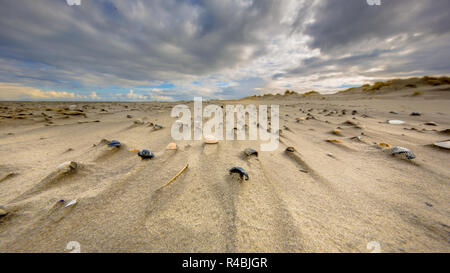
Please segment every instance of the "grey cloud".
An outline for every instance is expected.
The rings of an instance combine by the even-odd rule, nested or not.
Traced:
[[[65,0],[0,0],[0,82],[12,82],[49,89],[70,90],[86,87],[116,86],[130,88],[136,86],[155,85],[154,82],[176,82],[177,88],[166,92],[168,96],[183,98],[196,91],[195,86],[183,92],[183,84],[188,85],[194,80],[203,79],[209,83],[201,86],[203,92],[209,96],[215,95],[230,98],[250,94],[254,88],[280,82],[284,87],[283,78],[304,78],[314,74],[316,81],[333,77],[394,77],[398,75],[427,74],[442,74],[450,72],[450,0],[382,0],[382,6],[368,6],[365,0],[281,0],[191,0],[187,1],[175,0],[84,0],[81,5],[68,6]],[[234,86],[217,88],[214,80],[239,83]]]
[[[311,38],[308,46],[312,49],[320,49],[320,56],[305,59],[296,67],[273,76],[280,77],[306,77],[312,74],[322,74],[317,80],[322,80],[329,76],[322,76],[330,73],[331,77],[335,77],[333,73],[339,73],[341,77],[361,76],[372,77],[389,77],[431,74],[445,74],[450,72],[450,18],[449,14],[450,6],[450,1],[442,0],[425,1],[415,0],[382,0],[381,6],[369,6],[364,0],[329,0],[322,1],[314,7],[314,22],[301,26],[305,34]]]
[[[156,80],[170,80],[203,75],[242,64],[264,53],[266,44],[262,41],[269,35],[275,35],[280,26],[279,22],[283,12],[281,3],[267,0],[247,1],[249,5],[242,5],[240,1],[184,1],[166,0],[162,1],[116,0],[83,1],[81,6],[68,6],[65,1],[43,0],[35,1],[19,0],[13,1],[1,0],[0,23],[0,58],[23,61],[24,70],[30,61],[48,65],[48,74],[41,70],[40,76],[51,78],[61,77],[69,81],[83,81],[87,84],[93,84],[98,81],[102,84],[108,84],[112,81],[118,84],[128,84]],[[247,48],[251,48],[253,53],[249,55],[244,54]]]
[[[319,48],[326,54],[345,47],[353,45],[365,40],[381,41],[390,37],[400,34],[407,34],[411,35],[421,32],[427,35],[442,35],[450,32],[450,15],[449,17],[450,3],[448,0],[434,0],[430,1],[414,0],[400,0],[382,1],[382,6],[369,6],[364,0],[326,0],[317,8],[315,16],[316,21],[306,27],[305,34],[312,36],[311,48]]]

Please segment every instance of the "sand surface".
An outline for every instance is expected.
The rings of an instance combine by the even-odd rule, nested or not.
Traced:
[[[259,150],[260,141],[221,141],[216,145],[204,145],[202,141],[176,141],[179,150],[166,150],[166,146],[173,141],[169,130],[176,119],[169,116],[174,103],[0,102],[0,203],[9,214],[0,218],[0,252],[67,252],[66,245],[71,241],[80,242],[82,252],[369,252],[368,242],[377,241],[382,252],[450,252],[450,152],[429,144],[449,139],[450,117],[450,85],[432,87],[418,87],[423,93],[414,97],[412,88],[366,93],[357,90],[336,95],[304,97],[300,95],[255,97],[236,101],[220,101],[215,104],[280,104],[280,146],[275,152],[259,152],[259,157],[243,158],[242,151],[249,147]],[[379,143],[405,147],[413,151],[417,158],[412,160],[391,156],[389,149],[380,148]],[[240,166],[248,172],[250,179],[244,182],[227,170],[234,166]],[[152,160],[141,160],[131,149],[149,149],[156,155]],[[66,161],[75,161],[78,168],[58,175],[57,166]],[[56,207],[60,199],[77,201],[76,205],[64,209]],[[122,148],[109,148],[103,139],[121,141]],[[162,187],[187,164],[188,168],[167,187]],[[394,125],[386,123],[390,119],[404,120],[406,124]],[[82,112],[63,109],[75,104]],[[160,124],[165,127],[157,131],[150,123]],[[286,154],[285,149],[292,146],[296,152]],[[341,143],[326,142],[327,139],[340,139]],[[421,116],[411,116],[411,112],[420,112]],[[437,126],[424,125],[428,122],[435,122]],[[333,129],[340,129],[338,135],[333,134]]]

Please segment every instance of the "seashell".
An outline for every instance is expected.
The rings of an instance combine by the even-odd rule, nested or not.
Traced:
[[[362,137],[360,136],[357,136],[350,138],[355,141],[362,142],[363,142]]]
[[[68,203],[64,205],[64,209],[65,208],[75,205],[77,202],[77,200],[75,199],[68,202]]]
[[[293,147],[287,147],[285,151],[288,152],[295,152],[295,148]]]
[[[249,180],[249,176],[248,174],[243,168],[239,167],[234,167],[229,170],[230,175],[231,174],[234,173],[238,173],[240,175],[241,179],[244,177],[245,177],[245,180]]]
[[[143,159],[150,159],[154,157],[154,156],[149,150],[143,149],[144,150],[140,150],[138,153],[138,157],[139,156]]]
[[[425,125],[432,126],[437,126],[439,125],[435,122],[429,121],[431,122],[427,122],[423,124]]]
[[[435,146],[446,149],[450,149],[450,140],[448,140],[446,141],[438,142],[434,143]]]
[[[385,143],[379,143],[378,146],[382,148],[391,148],[391,146],[389,144]]]
[[[405,121],[399,120],[388,120],[388,123],[394,125],[400,125],[405,123]]]
[[[77,168],[77,163],[73,161],[66,161],[57,166],[57,170],[66,172]]]
[[[219,142],[216,137],[211,135],[208,135],[204,137],[204,143],[209,144],[217,144]]]
[[[343,143],[343,141],[339,139],[328,139],[325,141],[332,143]]]
[[[244,153],[248,156],[256,155],[254,156],[258,157],[258,153],[255,149],[251,148],[246,148],[244,151]]]
[[[117,147],[117,148],[121,146],[121,143],[120,142],[116,140],[113,140],[109,142],[108,145],[110,147]]]
[[[166,148],[168,150],[177,150],[177,146],[176,143],[169,143]]]
[[[358,125],[357,122],[350,120],[348,120],[342,123],[342,125],[344,125],[357,126]]]
[[[416,157],[412,151],[406,148],[400,147],[401,146],[396,146],[391,149],[392,154],[395,155],[402,154],[406,156],[406,158],[411,159],[409,160],[416,158]]]

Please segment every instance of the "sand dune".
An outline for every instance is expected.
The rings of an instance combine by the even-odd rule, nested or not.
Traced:
[[[394,81],[390,86],[368,91],[361,87],[334,95],[297,95],[253,97],[235,101],[210,102],[217,104],[280,104],[280,145],[275,152],[259,152],[258,157],[241,155],[245,148],[259,149],[260,141],[221,141],[216,145],[206,145],[201,141],[176,141],[179,150],[166,150],[167,143],[174,142],[169,129],[176,119],[169,116],[174,103],[83,103],[49,102],[0,102],[0,203],[9,214],[0,217],[0,252],[64,252],[68,241],[79,241],[82,252],[368,252],[367,244],[372,241],[379,241],[382,252],[449,252],[450,212],[449,208],[450,184],[449,151],[431,144],[449,139],[450,117],[450,85],[442,84],[434,86],[417,80]],[[405,147],[413,151],[417,158],[413,160],[393,156],[381,143]],[[229,175],[228,169],[238,165],[248,172],[250,180],[242,182],[237,175]],[[132,149],[150,149],[156,156],[150,160],[142,160]],[[66,161],[76,162],[76,168],[61,172],[56,167]],[[78,200],[76,205],[62,209],[58,202],[62,200]],[[108,141],[113,139],[122,142],[121,148],[107,147]],[[165,186],[186,164],[190,165],[175,181]],[[391,119],[404,120],[405,124],[391,125],[386,122]],[[76,104],[79,109],[67,110],[71,104]],[[153,124],[162,124],[162,129],[155,128]],[[412,116],[411,112],[419,112],[421,116]],[[295,151],[285,151],[292,146]]]

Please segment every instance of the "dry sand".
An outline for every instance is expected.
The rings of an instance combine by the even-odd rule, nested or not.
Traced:
[[[365,92],[360,89],[329,96],[310,95],[266,96],[233,101],[213,102],[219,104],[280,104],[281,142],[277,151],[259,153],[259,157],[243,158],[241,153],[248,146],[259,150],[259,141],[222,141],[216,145],[205,145],[200,141],[177,141],[178,150],[165,150],[171,141],[170,128],[176,119],[169,116],[174,103],[73,103],[51,102],[0,102],[0,202],[10,214],[0,218],[0,252],[64,252],[68,241],[80,242],[82,252],[370,252],[366,245],[373,240],[379,242],[382,252],[450,252],[449,227],[450,176],[449,151],[431,146],[434,142],[450,139],[449,132],[440,132],[450,128],[450,85],[420,85],[416,88],[393,86],[372,92]],[[413,161],[392,156],[387,149],[380,149],[378,142],[411,149],[418,156]],[[241,183],[238,177],[228,175],[228,169],[239,165],[249,172],[250,180]],[[77,199],[78,203],[55,214],[52,210],[59,199],[69,200]],[[55,173],[57,166],[66,161],[78,162],[77,168],[64,174]],[[155,156],[152,160],[141,160],[131,149],[151,149]],[[102,139],[119,140],[123,144],[120,149],[108,148]],[[162,187],[188,163],[190,167],[167,187]],[[403,125],[387,125],[387,119],[405,120]],[[61,109],[74,104],[83,112]],[[156,131],[149,122],[161,124],[165,127]],[[293,153],[284,153],[289,145],[297,150]],[[340,139],[342,143],[325,142],[328,139]],[[420,112],[422,116],[410,116],[411,112]],[[429,121],[435,122],[438,126],[424,125]],[[338,136],[331,132],[339,128]],[[411,95],[418,89],[422,94]],[[351,137],[361,136],[360,140]]]

